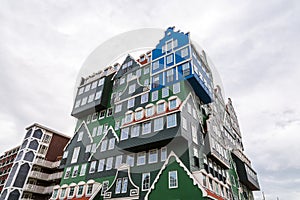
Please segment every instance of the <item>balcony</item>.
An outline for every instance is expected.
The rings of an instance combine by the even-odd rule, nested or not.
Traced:
[[[232,151],[232,157],[234,161],[236,164],[237,172],[241,183],[242,183],[246,186],[251,190],[253,191],[261,189],[260,188],[256,172],[250,167],[252,166],[248,164],[249,162],[238,156],[234,153]]]
[[[60,166],[60,161],[53,162],[38,158],[35,160],[35,164],[46,168],[52,168],[50,169],[54,168],[58,168],[59,164]]]
[[[51,194],[54,186],[50,186],[46,187],[30,184],[26,184],[24,188],[24,191],[35,193],[42,194]]]
[[[29,177],[41,180],[49,181],[54,180],[61,179],[61,178],[63,174],[63,172],[59,172],[51,174],[48,174],[40,172],[35,171],[31,171],[29,174]]]

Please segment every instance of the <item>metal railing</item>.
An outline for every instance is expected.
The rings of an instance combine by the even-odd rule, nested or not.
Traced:
[[[63,172],[59,172],[51,174],[44,173],[36,171],[32,171],[29,173],[29,177],[30,177],[42,180],[47,180],[45,181],[60,179],[62,178]]]
[[[49,161],[39,158],[38,157],[35,161],[35,164],[48,168],[56,168],[60,165],[60,161],[57,161],[53,162]]]

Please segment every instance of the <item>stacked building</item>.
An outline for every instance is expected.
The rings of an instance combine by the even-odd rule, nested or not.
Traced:
[[[32,200],[30,199],[39,200],[48,200],[51,196],[51,194],[55,185],[59,184],[62,176],[63,170],[59,168],[61,158],[63,154],[63,150],[65,146],[69,141],[69,137],[63,134],[42,125],[36,123],[26,128],[27,131],[20,147],[19,146],[15,152],[16,156],[0,197],[1,200],[17,200],[21,199]]]
[[[0,156],[0,195],[1,193],[5,182],[11,169],[16,156],[18,152],[20,146],[17,146],[5,152],[4,153],[4,154]]]
[[[204,51],[200,50],[192,43],[189,33],[177,31],[172,27],[166,30],[164,35],[153,50],[142,55],[137,60],[129,54],[121,65],[116,64],[82,79],[78,89],[73,108],[72,115],[78,119],[74,135],[65,148],[60,167],[65,169],[60,184],[54,187],[51,199],[150,199],[254,199],[252,191],[259,190],[259,186],[256,173],[253,169],[250,161],[245,155],[237,117],[230,99],[226,102],[222,94],[221,87],[217,85],[214,79],[211,67]]]

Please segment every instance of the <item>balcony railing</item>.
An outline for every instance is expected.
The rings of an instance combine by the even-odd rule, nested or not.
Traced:
[[[52,180],[61,179],[61,178],[63,174],[63,172],[59,172],[51,174],[48,174],[36,171],[31,171],[29,175],[29,177],[35,178],[37,179],[49,181]]]
[[[53,162],[38,158],[35,160],[35,164],[43,167],[50,168],[56,168],[60,165],[60,161]]]
[[[50,186],[46,187],[30,184],[26,184],[24,188],[24,192],[25,191],[41,194],[48,194],[52,193],[53,187],[55,186]]]

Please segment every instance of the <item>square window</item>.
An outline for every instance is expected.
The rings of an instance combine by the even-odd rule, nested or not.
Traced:
[[[103,119],[105,116],[105,112],[107,111],[104,110],[102,111],[100,111],[99,115],[99,119]]]
[[[169,96],[169,87],[164,87],[162,90],[162,98],[164,98],[168,96]]]
[[[102,86],[104,83],[104,78],[101,78],[98,83],[98,86]]]
[[[163,130],[164,121],[162,117],[160,118],[158,118],[154,120],[154,131],[158,131]]]
[[[95,81],[94,81],[91,86],[91,89],[95,89],[97,87],[97,83],[99,82]]]
[[[90,90],[91,84],[87,84],[85,87],[85,90],[83,91],[88,92]]]
[[[151,121],[149,121],[144,123],[143,122],[142,129],[142,134],[144,135],[145,134],[149,134],[151,131]]]
[[[133,98],[131,99],[130,100],[129,98],[127,107],[128,109],[134,107],[134,105],[135,99]]]
[[[120,140],[124,140],[128,139],[129,131],[129,127],[125,127],[127,128],[123,128],[121,131],[121,136]]]
[[[155,150],[150,150],[149,153],[149,161],[147,162],[152,163],[156,163],[158,160],[158,153],[157,149],[153,149]]]
[[[127,113],[125,116],[125,123],[129,123],[133,121],[133,112],[129,112],[131,113]]]
[[[172,114],[167,116],[167,128],[171,128],[177,126],[177,120],[176,113]]]
[[[172,188],[177,188],[178,186],[178,182],[177,171],[169,171],[169,186],[170,190]]]
[[[96,100],[100,99],[102,95],[102,91],[97,91],[95,95],[95,100]]]
[[[180,92],[180,82],[179,82],[173,85],[173,94],[181,93]]]
[[[158,90],[155,91],[151,93],[152,95],[152,101],[154,101],[158,100]]]
[[[147,103],[148,101],[148,99],[149,93],[144,93],[146,94],[141,95],[141,104]]]
[[[133,127],[132,125],[131,132],[131,138],[136,137],[140,136],[139,135],[140,129],[140,125],[134,125]]]
[[[98,112],[95,112],[92,116],[92,122],[96,121],[98,118]]]
[[[115,109],[115,113],[121,112],[122,108],[122,103],[117,105],[116,105]]]
[[[139,154],[138,152],[137,161],[137,166],[144,165],[146,162],[146,153],[144,152],[140,152]]]

